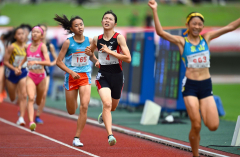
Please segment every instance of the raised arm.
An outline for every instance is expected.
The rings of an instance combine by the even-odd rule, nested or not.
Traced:
[[[180,36],[172,35],[169,33],[164,31],[160,23],[159,18],[157,12],[157,2],[154,0],[150,0],[148,3],[149,7],[152,9],[153,13],[154,22],[155,26],[156,33],[160,36],[166,40],[167,40],[179,46],[180,44],[183,45],[184,45],[184,38]]]
[[[203,36],[209,45],[210,40],[211,40],[224,34],[234,30],[238,28],[240,25],[240,18],[232,22],[226,26],[214,31],[211,31],[204,34]]]

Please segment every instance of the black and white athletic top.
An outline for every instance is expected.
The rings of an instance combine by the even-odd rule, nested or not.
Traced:
[[[120,46],[117,41],[117,36],[120,34],[116,32],[115,33],[112,38],[108,41],[105,41],[103,38],[103,34],[98,36],[97,48],[99,53],[98,54],[98,58],[100,65],[100,70],[103,71],[111,73],[118,73],[122,72],[122,61],[113,56],[108,54],[108,53],[100,51],[100,50],[102,47],[103,46],[99,44],[105,44],[110,50],[120,54],[121,53],[122,53]]]

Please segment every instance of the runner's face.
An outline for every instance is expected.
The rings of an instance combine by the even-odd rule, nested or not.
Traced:
[[[43,39],[47,38],[46,37],[46,32],[47,30],[45,26],[40,26],[43,30],[44,31],[43,35]]]
[[[72,32],[76,35],[83,35],[84,29],[84,24],[82,20],[80,19],[75,19],[72,23],[72,24],[71,28],[70,28]]]
[[[204,27],[204,24],[202,20],[198,17],[193,17],[190,21],[188,25],[187,23],[188,31],[189,29],[189,34],[192,34],[194,36],[199,36],[199,35]]]
[[[104,29],[110,29],[114,28],[115,25],[116,27],[115,19],[113,15],[111,14],[107,14],[103,17],[102,21],[102,25]]]
[[[32,40],[34,41],[38,41],[42,39],[43,37],[43,36],[40,30],[38,29],[40,28],[34,28],[32,31]]]
[[[23,30],[24,32],[24,37],[25,35],[24,39],[25,37],[24,41],[27,42],[28,40],[28,36],[30,32],[29,31],[27,28],[24,28]]]
[[[23,29],[18,29],[15,34],[14,38],[19,42],[23,43],[25,40],[25,35]]]

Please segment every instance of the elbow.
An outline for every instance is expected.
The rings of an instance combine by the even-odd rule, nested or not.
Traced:
[[[56,60],[56,64],[59,68],[60,62],[59,60]]]
[[[158,36],[163,36],[163,32],[162,31],[158,31],[156,32]]]
[[[130,57],[125,61],[128,63],[132,62],[131,61],[131,57]]]

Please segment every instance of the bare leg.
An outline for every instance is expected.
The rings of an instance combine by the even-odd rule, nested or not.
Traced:
[[[82,131],[86,123],[87,117],[87,112],[90,99],[91,89],[91,85],[85,85],[87,86],[82,86],[79,88],[80,102],[80,112],[77,123],[77,128],[75,137],[80,137]]]
[[[42,100],[41,104],[39,105],[36,113],[36,116],[40,116],[43,111],[44,105],[45,107],[47,93],[49,86],[49,82],[50,78],[48,75],[46,78],[46,86],[44,94]]]
[[[199,156],[198,150],[199,148],[200,137],[201,123],[201,119],[199,111],[199,102],[197,97],[191,96],[186,96],[185,98],[184,96],[185,107],[186,105],[187,112],[191,121],[191,129],[189,135],[189,139],[193,154],[193,156]]]
[[[27,105],[27,97],[26,82],[26,77],[22,79],[18,82],[18,89],[17,87],[18,91],[17,89],[18,93],[17,91],[19,97],[18,97],[20,109],[20,117],[24,117]]]
[[[28,102],[28,113],[29,121],[32,122],[33,122],[34,112],[34,105],[33,107],[36,93],[36,86],[32,79],[31,78],[27,76],[27,82],[26,80],[27,86]]]
[[[201,112],[204,123],[209,129],[210,131],[214,131],[217,130],[217,129],[219,125],[219,118],[217,109],[215,101],[213,97],[214,96],[210,96],[205,98],[204,98],[200,100],[200,104]]]
[[[99,94],[103,103],[103,110],[102,115],[106,130],[107,130],[108,135],[111,135],[112,133],[112,114],[111,116],[112,105],[111,90],[108,88],[102,88],[99,90]]]
[[[36,92],[37,90],[36,103],[38,106],[41,105],[43,98],[44,93],[46,88],[46,78],[45,78],[37,85]]]
[[[16,97],[16,92],[17,84],[15,84],[10,81],[6,79],[6,83],[8,91],[9,97],[11,101],[14,101]]]
[[[69,114],[72,115],[74,114],[77,108],[77,100],[78,90],[73,90],[69,91],[65,89],[66,103],[66,107]]]

